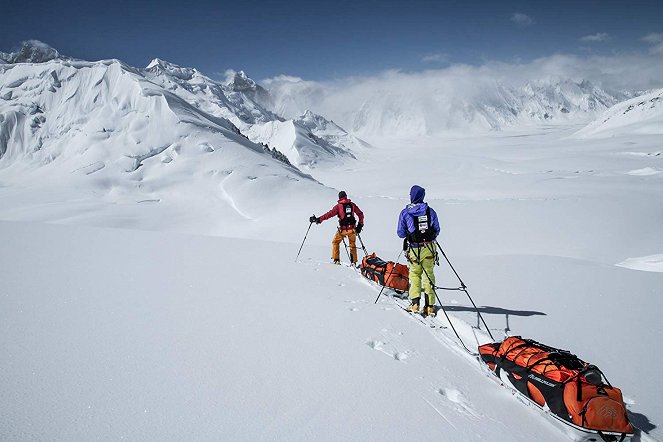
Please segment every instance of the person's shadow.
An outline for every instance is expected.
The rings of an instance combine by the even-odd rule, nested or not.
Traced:
[[[443,307],[446,311],[467,312],[476,313],[477,319],[477,328],[480,328],[480,314],[504,315],[505,319],[504,335],[507,336],[511,330],[509,323],[509,315],[526,317],[531,316],[543,316],[547,313],[536,311],[504,309],[500,307],[484,306],[479,307],[476,309],[473,307],[452,305]]]

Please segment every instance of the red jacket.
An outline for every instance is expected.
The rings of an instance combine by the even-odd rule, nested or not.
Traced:
[[[351,202],[351,200],[347,198],[342,199],[338,200],[337,204],[329,211],[320,217],[320,222],[324,221],[335,216],[339,216],[339,223],[345,215],[343,209],[343,204],[351,203],[352,205],[353,213],[358,216],[358,223],[363,225],[364,217],[363,213],[356,204]],[[343,229],[354,229],[354,226],[350,226]]]

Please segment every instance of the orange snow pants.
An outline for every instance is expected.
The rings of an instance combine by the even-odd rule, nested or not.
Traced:
[[[345,230],[337,229],[332,241],[332,260],[340,260],[340,244],[346,236],[349,239],[351,259],[352,263],[357,263],[356,238],[356,233],[354,229],[349,230]]]

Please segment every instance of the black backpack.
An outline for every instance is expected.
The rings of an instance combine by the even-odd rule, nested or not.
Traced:
[[[341,214],[339,214],[339,225],[342,227],[350,227],[356,225],[356,220],[353,213],[353,203],[349,202],[350,203],[342,203],[343,209],[343,218],[341,218]]]
[[[430,242],[435,240],[435,232],[433,229],[431,224],[430,207],[427,207],[425,215],[413,216],[414,226],[415,224],[415,231],[408,234],[408,241],[411,243],[417,243]]]

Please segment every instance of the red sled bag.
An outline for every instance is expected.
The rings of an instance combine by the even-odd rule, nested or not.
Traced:
[[[398,264],[391,261],[385,261],[377,257],[375,253],[364,257],[359,268],[363,276],[381,285],[392,289],[399,293],[403,293],[409,290],[409,274],[408,267],[402,264]]]
[[[603,441],[619,441],[633,435],[634,429],[630,422],[620,389],[611,385],[598,367],[589,364],[567,351],[547,346],[533,340],[514,336],[506,338],[503,342],[491,343],[479,346],[480,358],[496,376],[561,421],[581,433],[599,435]]]

